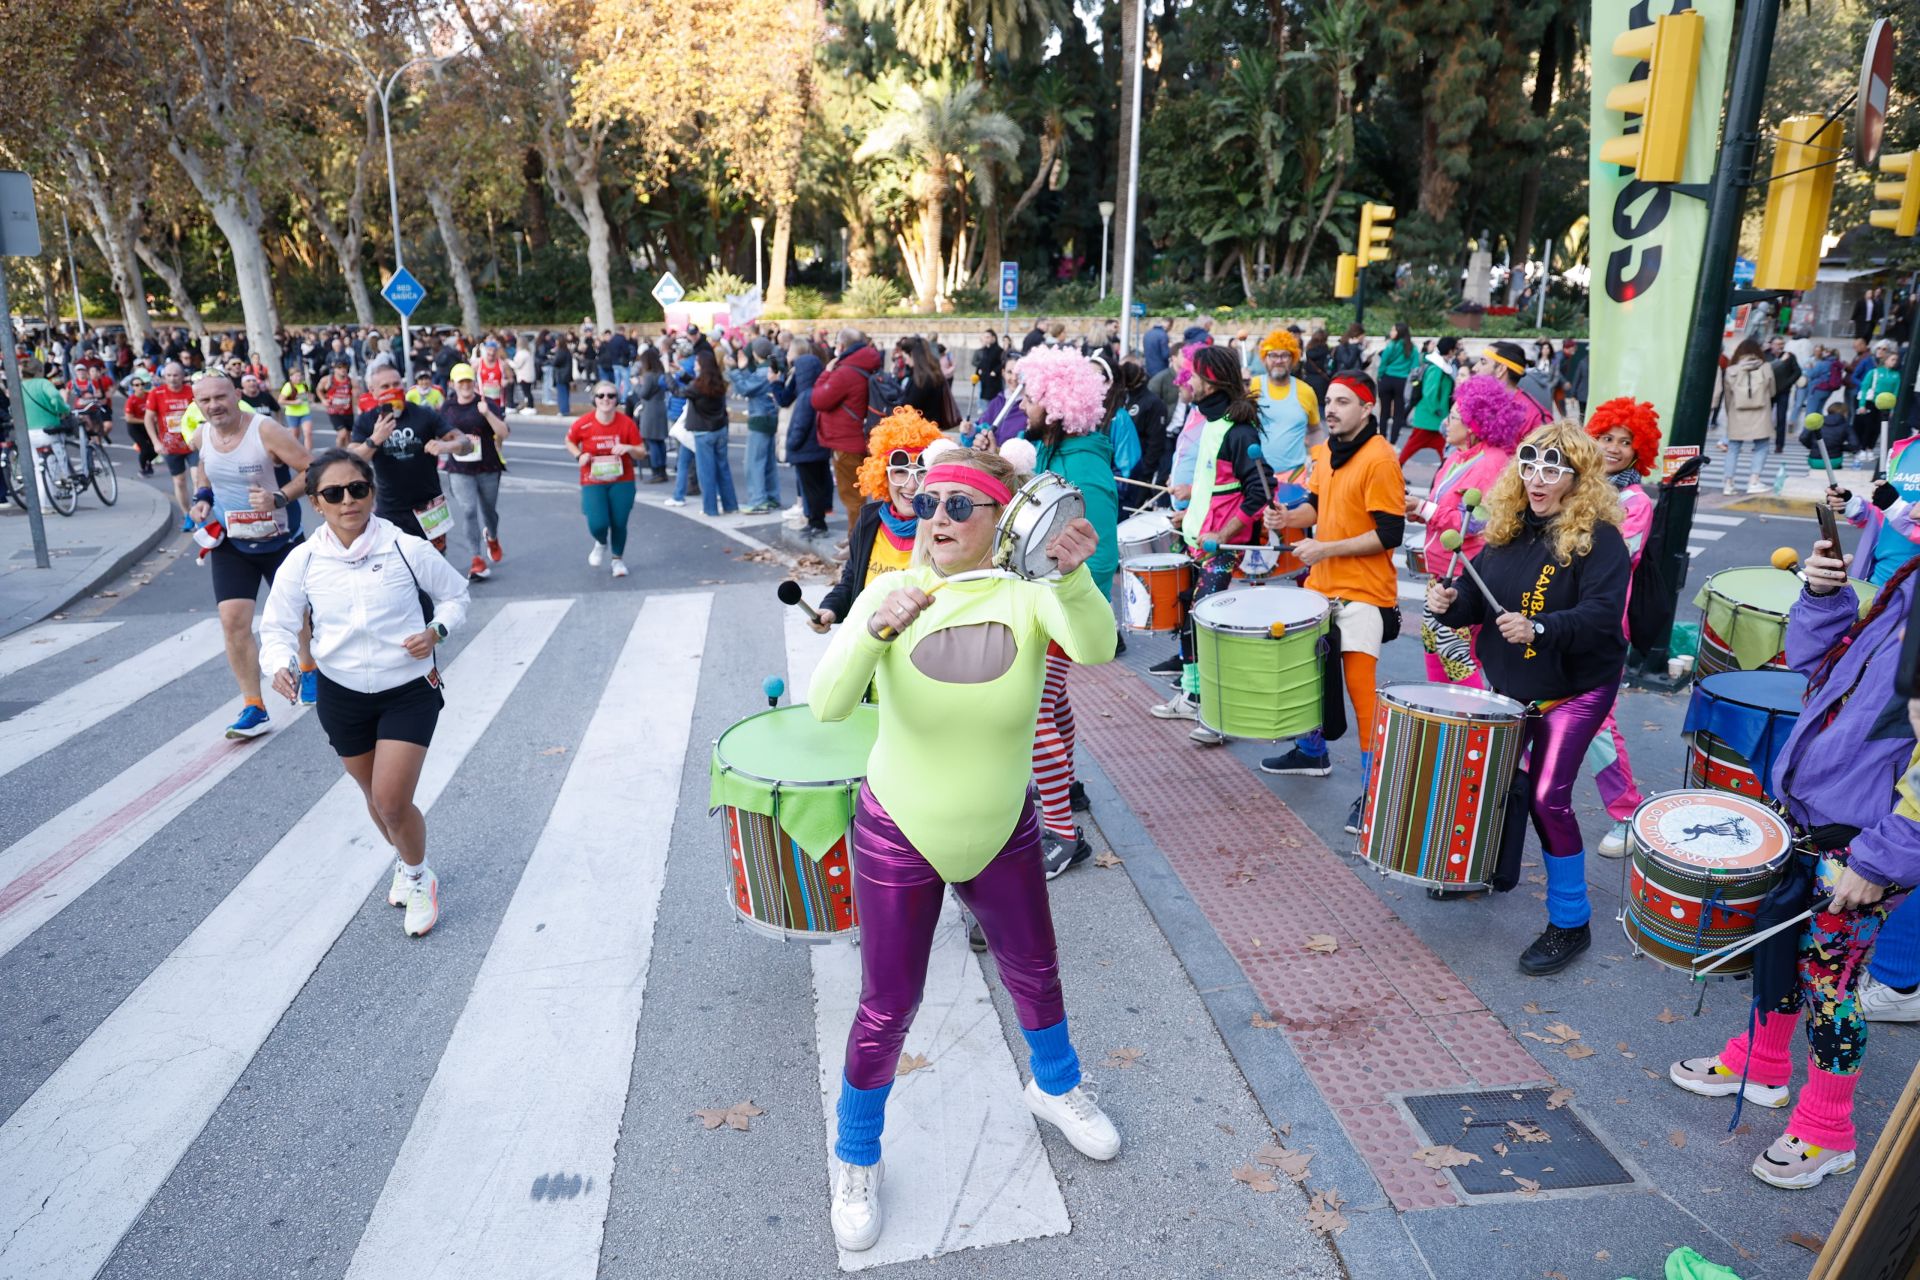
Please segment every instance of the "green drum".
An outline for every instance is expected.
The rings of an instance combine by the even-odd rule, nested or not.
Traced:
[[[760,932],[788,940],[821,942],[855,938],[858,929],[849,853],[852,817],[877,732],[877,708],[863,703],[845,721],[820,723],[807,706],[771,708],[734,724],[715,743],[710,765],[710,811],[722,813],[729,866],[728,899],[742,922]]]
[[[1290,586],[1267,585],[1234,589],[1211,595],[1192,609],[1200,688],[1198,719],[1202,725],[1230,738],[1273,741],[1298,737],[1322,727],[1324,642],[1331,622],[1328,599],[1312,591]]]
[[[1788,612],[1801,591],[1802,581],[1796,572],[1757,566],[1723,570],[1707,578],[1693,603],[1703,611],[1703,624],[1695,674],[1702,677],[1730,670],[1786,670],[1784,643]],[[1875,595],[1875,588],[1865,581],[1852,581],[1863,614]]]

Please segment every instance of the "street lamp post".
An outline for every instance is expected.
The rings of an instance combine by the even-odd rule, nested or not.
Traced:
[[[849,242],[849,228],[843,225],[839,230],[839,236],[841,244],[840,267],[840,290],[843,296],[847,286],[847,277]]]
[[[1116,208],[1115,202],[1103,200],[1098,203],[1098,208],[1102,218],[1102,250],[1099,297],[1104,302],[1108,292],[1110,233],[1111,218]]]
[[[1131,348],[1132,304],[1134,286],[1138,209],[1140,141],[1144,71],[1147,0],[1135,0],[1134,61],[1128,69],[1132,78],[1129,182],[1126,194],[1125,237],[1122,264],[1120,334],[1120,353],[1124,357]]]
[[[755,239],[755,289],[764,298],[762,267],[762,235],[767,219],[760,215],[754,215],[750,219]]]
[[[67,213],[63,207],[62,212],[62,223],[70,281],[76,313],[76,323],[79,336],[84,337],[86,330],[78,281],[69,223]]]

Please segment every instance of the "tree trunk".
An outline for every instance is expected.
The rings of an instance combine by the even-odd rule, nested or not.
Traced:
[[[196,341],[204,339],[208,332],[204,318],[186,284],[180,264],[170,257],[162,257],[144,238],[136,238],[133,243],[134,250],[139,259],[160,278],[167,288],[175,309]]]
[[[481,320],[464,238],[455,219],[450,192],[435,177],[429,177],[426,186],[427,199],[435,220],[448,261],[449,269],[461,315],[461,325],[464,332],[477,335],[482,332]]]
[[[271,286],[271,264],[261,233],[264,215],[257,187],[241,167],[223,164],[223,178],[213,178],[202,154],[189,148],[175,135],[168,138],[168,149],[201,196],[230,250],[250,349],[266,369],[275,386],[284,380],[277,334],[279,324]]]
[[[539,147],[535,145],[526,147],[522,163],[523,190],[522,217],[530,245],[535,249],[545,249],[552,241],[545,190],[545,160]]]
[[[1561,42],[1558,17],[1548,23],[1541,40],[1535,85],[1530,105],[1536,120],[1544,121],[1552,109]],[[1534,148],[1532,154],[1532,161],[1523,176],[1515,237],[1524,260],[1531,256],[1531,245],[1545,160],[1543,148]],[[1507,284],[1507,301],[1510,306],[1516,301],[1522,282],[1518,274],[1510,272]]]
[[[1314,245],[1331,212],[1342,189],[1347,172],[1347,165],[1343,160],[1338,166],[1312,227],[1295,258],[1294,279],[1304,275],[1307,263],[1311,258]]]
[[[1059,149],[1059,140],[1047,133],[1042,133],[1039,139],[1039,161],[1034,177],[1007,216],[1006,222],[1014,222],[1047,182],[1056,165]]]
[[[85,201],[83,211],[91,216],[82,220],[108,265],[131,345],[139,352],[152,332],[152,320],[146,304],[143,274],[132,244],[133,235],[121,203],[108,191],[90,152],[76,140],[68,139],[67,148],[73,172]]]
[[[929,171],[923,179],[927,185],[927,194],[923,205],[919,310],[930,313],[936,309],[941,273],[946,189],[944,172]]]
[[[590,273],[597,331],[604,334],[614,326],[614,313],[611,282],[611,238],[610,227],[602,205],[599,184],[597,180],[580,182],[582,205],[586,217]]]
[[[1255,296],[1254,286],[1249,269],[1248,257],[1243,246],[1238,252],[1239,272],[1244,295],[1246,300],[1249,304],[1253,303]]]
[[[786,301],[786,276],[789,262],[792,221],[794,202],[790,197],[776,203],[767,280],[768,286],[765,301],[768,307],[784,306]]]

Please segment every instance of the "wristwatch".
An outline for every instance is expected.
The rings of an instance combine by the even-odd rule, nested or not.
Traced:
[[[449,632],[447,626],[441,622],[436,620],[428,624],[428,629],[436,635],[440,641],[444,641],[448,636]]]
[[[1545,628],[1543,623],[1536,619],[1531,621],[1532,628],[1536,636],[1543,636]]]

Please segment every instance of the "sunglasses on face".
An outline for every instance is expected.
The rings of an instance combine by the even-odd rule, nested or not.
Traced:
[[[957,523],[964,523],[970,519],[977,507],[1002,505],[998,502],[987,500],[978,501],[964,494],[950,494],[943,501],[935,495],[928,493],[915,494],[912,504],[917,517],[924,520],[932,519],[943,506],[950,519]]]
[[[316,496],[329,505],[338,505],[349,495],[356,500],[363,500],[372,495],[373,487],[370,482],[363,480],[356,480],[343,485],[330,485],[319,488],[316,492]]]
[[[601,401],[617,401],[617,395],[613,394],[596,394],[592,397],[596,402]]]
[[[920,464],[904,450],[895,450],[889,457],[886,473],[889,480],[895,483],[904,483],[910,480],[919,481],[926,475],[928,468]]]
[[[1575,469],[1565,463],[1563,456],[1557,448],[1550,447],[1542,450],[1530,445],[1520,447],[1516,457],[1519,475],[1524,480],[1538,479],[1543,483],[1552,484],[1567,476],[1575,474]]]

